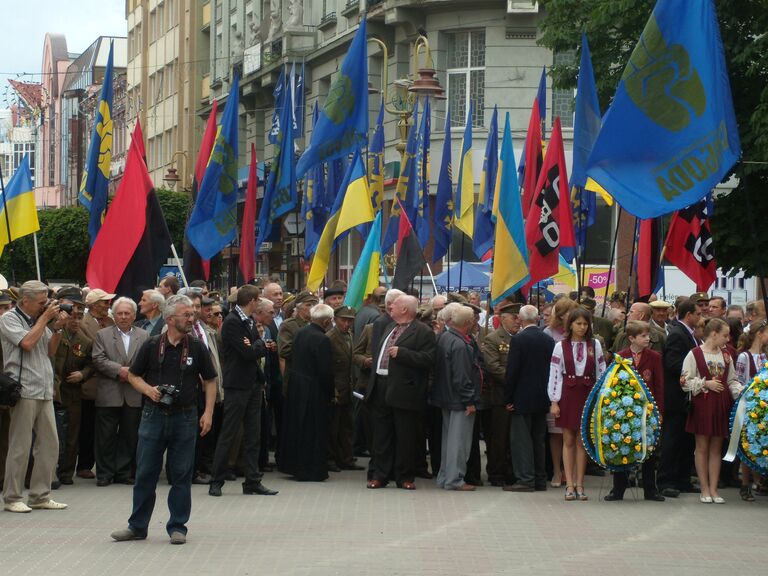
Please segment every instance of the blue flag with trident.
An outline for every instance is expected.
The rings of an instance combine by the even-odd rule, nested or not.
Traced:
[[[741,149],[723,48],[713,1],[659,0],[630,58],[589,159],[586,171],[588,178],[586,189],[608,192],[627,211],[642,219],[649,219],[695,204],[720,182],[740,156]]]
[[[364,16],[339,71],[331,86],[325,103],[321,109],[319,119],[311,135],[309,144],[296,165],[296,177],[300,178],[313,166],[320,162],[324,162],[343,156],[356,149],[367,145],[368,132],[368,71],[366,21]]]
[[[239,80],[236,75],[232,83],[212,153],[198,192],[198,196],[187,226],[187,237],[203,259],[209,260],[234,239],[237,220],[237,214],[238,130]]]
[[[85,167],[78,196],[81,204],[88,209],[90,213],[88,229],[92,246],[101,227],[107,203],[111,161],[113,133],[112,111],[113,89],[113,43],[110,41],[110,48],[100,97],[98,103]]]

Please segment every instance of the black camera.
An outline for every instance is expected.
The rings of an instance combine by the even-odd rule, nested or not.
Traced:
[[[59,306],[60,311],[63,311],[67,313],[67,314],[71,314],[74,308],[73,304],[69,303],[60,303]]]
[[[156,386],[161,395],[159,402],[160,405],[167,408],[172,406],[177,399],[181,391],[179,386],[171,384],[163,384]]]

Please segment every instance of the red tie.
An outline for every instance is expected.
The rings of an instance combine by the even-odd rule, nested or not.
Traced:
[[[579,342],[578,344],[577,342],[577,354],[576,358],[577,362],[579,362],[583,361],[584,357],[584,344],[583,342]]]

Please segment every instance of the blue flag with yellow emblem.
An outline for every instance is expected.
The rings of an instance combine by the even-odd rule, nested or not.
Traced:
[[[320,163],[315,166],[308,172],[302,206],[302,217],[305,222],[305,241],[304,256],[307,260],[314,253],[327,219],[330,206],[326,205],[325,171],[324,164]],[[313,113],[313,127],[316,123],[318,116],[317,102],[315,102]]]
[[[113,42],[110,42],[110,49],[101,92],[95,117],[87,156],[78,196],[80,203],[88,209],[90,214],[88,229],[92,246],[101,227],[107,205],[112,149],[113,131],[112,112],[113,90]]]
[[[587,189],[607,191],[627,211],[642,219],[652,218],[692,205],[702,198],[725,177],[739,157],[741,149],[723,48],[713,1],[659,0],[630,58],[589,159],[587,170]]]
[[[283,105],[280,116],[280,132],[278,138],[278,149],[272,163],[272,168],[267,181],[259,215],[258,227],[259,231],[256,243],[256,252],[272,231],[274,223],[283,215],[296,208],[297,198],[293,128],[293,108],[290,90],[284,90]]]
[[[489,257],[489,252],[494,244],[495,223],[496,217],[493,212],[494,200],[494,189],[496,185],[498,166],[498,115],[497,108],[495,105],[489,128],[479,192],[473,240],[473,251],[478,258],[485,260]]]
[[[309,144],[296,165],[296,175],[300,178],[314,165],[342,156],[355,149],[364,147],[367,143],[368,131],[368,78],[366,20],[363,16],[358,29],[337,76],[333,82],[317,123],[311,135]]]
[[[196,202],[187,225],[187,237],[203,259],[210,259],[217,254],[234,239],[237,220],[236,204],[238,185],[238,118],[239,96],[239,76],[234,76],[212,153],[199,189]]]

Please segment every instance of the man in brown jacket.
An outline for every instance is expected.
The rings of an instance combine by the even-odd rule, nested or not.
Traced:
[[[334,469],[359,470],[363,468],[354,463],[352,443],[353,425],[352,391],[353,379],[353,350],[352,327],[356,314],[354,308],[343,306],[334,310],[335,326],[326,334],[331,342],[333,357],[333,367],[335,394],[331,415],[329,450],[329,459],[333,460],[333,464],[329,463],[329,470],[338,471]]]
[[[506,409],[504,396],[505,378],[510,339],[520,329],[518,315],[521,304],[505,303],[498,311],[501,324],[498,329],[486,335],[481,342],[481,349],[487,380],[483,383],[490,405],[489,429],[487,433],[487,470],[490,484],[494,486],[502,486],[512,480],[512,467],[508,457],[509,439],[509,413]]]

